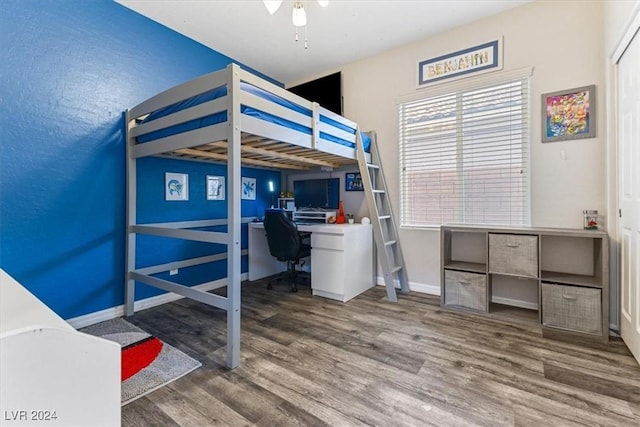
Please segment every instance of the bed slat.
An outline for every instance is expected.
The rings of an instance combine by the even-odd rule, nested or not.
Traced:
[[[349,133],[343,130],[322,122],[318,126],[319,130],[330,135],[347,141],[354,144],[355,148],[355,133]],[[351,149],[355,151],[352,147]]]
[[[187,240],[221,244],[227,244],[228,240],[227,233],[206,231],[179,229],[173,229],[162,227],[156,227],[144,225],[134,225],[130,228],[135,233],[182,239]]]
[[[131,150],[131,155],[135,158],[149,156],[174,151],[181,148],[201,146],[213,141],[226,139],[227,131],[227,122],[196,129],[179,134],[170,136],[149,142],[135,145]]]
[[[137,281],[166,291],[175,293],[203,303],[222,309],[227,310],[228,306],[228,302],[227,298],[214,294],[206,292],[173,282],[133,271],[130,273],[130,277]]]
[[[243,144],[240,150],[244,153],[256,154],[258,155],[296,162],[304,164],[309,164],[317,166],[337,167],[340,165],[326,161],[311,159],[300,156],[288,154],[274,150],[268,150],[261,148],[253,147]],[[229,147],[227,141],[218,141],[218,142],[207,144],[210,146],[225,148]]]
[[[218,254],[200,257],[179,261],[170,262],[163,264],[157,265],[136,269],[135,272],[146,275],[151,275],[169,271],[173,269],[180,269],[209,263],[224,260],[227,258],[227,252],[218,253]],[[244,256],[248,255],[248,249],[245,249],[240,253]]]
[[[242,163],[250,165],[272,168],[278,168],[300,170],[305,170],[310,169],[310,167],[265,161],[262,160],[242,158]],[[205,158],[221,161],[227,161],[228,157],[227,154],[213,153],[205,150],[185,149],[180,149],[175,151],[175,153],[196,157]]]
[[[226,111],[226,96],[197,105],[145,123],[141,123],[132,129],[131,136],[136,137],[152,132],[176,125],[192,120],[198,119],[221,112]]]
[[[307,127],[310,132],[313,125],[312,121],[312,117],[271,102],[248,92],[242,91],[241,94],[241,104],[276,116],[279,118],[285,119],[299,125]],[[247,116],[245,113],[243,117]]]
[[[288,143],[307,148],[311,148],[311,136],[307,134],[278,125],[266,122],[266,121],[242,114],[242,127],[243,131],[275,140]]]
[[[228,224],[228,220],[225,218],[221,218],[217,219],[198,220],[184,221],[180,221],[157,223],[151,223],[139,224],[142,225],[156,227],[162,227],[178,229],[195,228],[199,228],[212,227],[224,225]],[[253,222],[256,217],[251,216],[249,217],[242,217],[241,220],[242,223],[248,223]]]
[[[135,107],[129,110],[131,119],[136,119],[142,116],[210,90],[225,85],[228,72],[229,70],[225,69],[210,73],[174,87],[163,92],[139,104]]]
[[[318,110],[318,114],[324,116],[337,122],[347,126],[353,129],[357,129],[357,124],[353,121],[343,116],[337,114],[319,105],[317,109]]]
[[[355,149],[345,146],[329,141],[320,138],[317,142],[318,149],[330,153],[343,157],[355,159]]]

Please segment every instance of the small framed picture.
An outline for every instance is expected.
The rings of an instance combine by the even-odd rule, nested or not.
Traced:
[[[207,176],[206,178],[207,200],[225,200],[225,176]]]
[[[256,200],[256,179],[252,178],[242,177],[241,190],[242,192],[241,199],[250,200]]]
[[[170,201],[186,201],[189,199],[188,194],[188,175],[179,173],[171,173],[167,172],[165,175],[165,200]]]
[[[542,142],[551,142],[576,139],[591,138],[596,137],[595,84],[551,93],[543,94],[541,102],[542,106]]]
[[[361,173],[345,173],[345,191],[364,191],[362,180]]]

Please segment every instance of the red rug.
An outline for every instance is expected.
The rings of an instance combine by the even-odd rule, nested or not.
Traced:
[[[121,380],[124,381],[131,377],[154,362],[160,353],[163,347],[163,343],[157,338],[151,336],[147,338],[135,343],[122,348],[121,370],[122,370]]]
[[[121,318],[117,318],[81,329],[82,332],[97,336],[117,342],[122,346],[122,380],[121,399],[123,406],[185,375],[201,366],[199,362],[177,349],[163,342]]]

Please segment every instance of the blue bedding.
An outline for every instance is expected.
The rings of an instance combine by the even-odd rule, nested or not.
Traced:
[[[227,121],[227,112],[224,111],[139,136],[137,142],[142,143]],[[221,86],[161,109],[149,114],[142,122],[146,123],[188,108],[219,98],[227,94],[227,86]],[[249,84],[242,81],[241,86],[242,90],[312,118],[312,111],[309,109]],[[260,110],[241,104],[241,113],[310,135],[312,134],[312,129]],[[320,114],[320,121],[354,135],[357,130]],[[355,149],[355,144],[341,138],[333,136],[324,132],[320,132],[320,137],[326,140]],[[365,151],[369,152],[370,140],[368,134],[362,133],[362,137]]]

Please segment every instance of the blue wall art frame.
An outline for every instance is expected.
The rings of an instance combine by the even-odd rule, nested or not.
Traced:
[[[241,189],[242,193],[241,199],[248,200],[256,200],[256,179],[254,178],[242,177]]]
[[[170,201],[186,201],[189,199],[188,178],[187,174],[167,172],[165,175],[165,200]]]
[[[362,178],[360,173],[349,172],[345,174],[345,191],[364,191],[363,183]]]
[[[225,176],[217,176],[207,175],[206,180],[207,180],[206,184],[207,200],[217,200],[221,201],[225,200]]]

